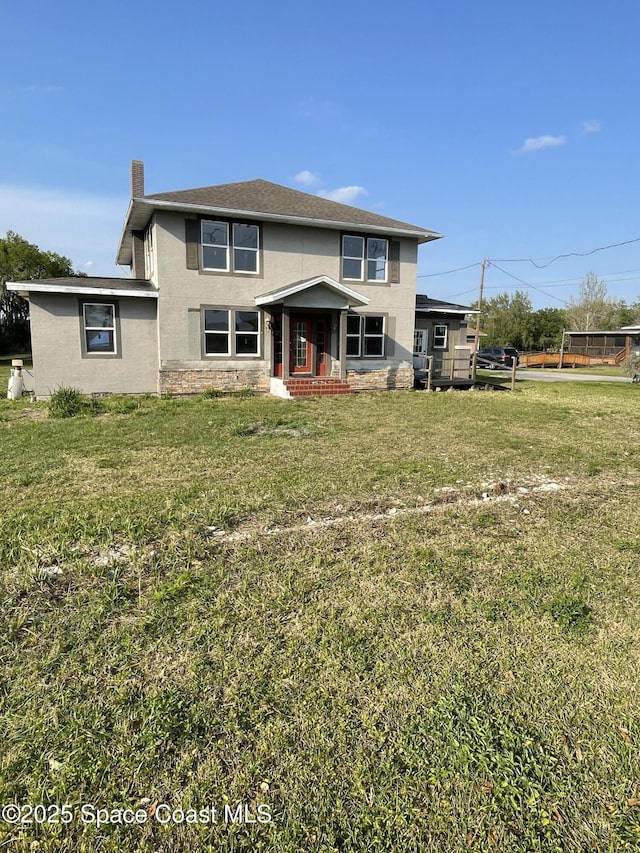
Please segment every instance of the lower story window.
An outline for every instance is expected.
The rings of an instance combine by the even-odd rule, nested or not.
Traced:
[[[434,328],[434,335],[433,344],[434,348],[446,349],[447,345],[447,337],[448,329],[447,325],[436,325]]]
[[[250,310],[206,308],[203,312],[204,354],[212,356],[259,356],[259,312]]]
[[[351,357],[359,357],[361,354],[361,322],[362,318],[360,316],[348,315],[347,320],[346,354]]]
[[[347,315],[346,357],[384,357],[385,324],[383,316]]]
[[[83,320],[86,354],[116,354],[116,327],[115,304],[111,303],[83,303]]]

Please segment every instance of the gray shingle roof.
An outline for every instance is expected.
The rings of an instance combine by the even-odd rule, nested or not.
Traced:
[[[108,287],[112,289],[122,289],[123,291],[135,289],[153,289],[149,281],[144,279],[78,276],[63,277],[25,281],[19,283],[24,284],[31,283],[35,284],[64,285],[77,285],[85,288],[92,287],[97,289]]]
[[[477,310],[469,306],[466,306],[431,298],[423,294],[416,294],[416,310],[426,312],[449,313],[478,313]]]
[[[233,183],[173,192],[145,195],[145,199],[230,210],[303,218],[322,221],[365,226],[381,230],[390,229],[412,230],[418,234],[440,236],[424,228],[297,190],[260,179],[250,181]]]

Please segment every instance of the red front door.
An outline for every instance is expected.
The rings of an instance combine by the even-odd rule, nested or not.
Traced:
[[[314,376],[326,376],[329,346],[329,332],[328,317],[321,315],[291,315],[289,322],[289,375],[304,374]],[[278,316],[272,321],[274,357],[274,376],[282,376],[282,318]]]

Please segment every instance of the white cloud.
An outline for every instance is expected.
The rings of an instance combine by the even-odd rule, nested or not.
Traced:
[[[316,195],[337,202],[350,205],[354,204],[360,196],[365,196],[369,193],[363,186],[351,185],[330,190],[325,188],[316,189]],[[310,188],[319,186],[323,183],[319,174],[308,170],[304,170],[295,175],[294,180],[298,183]],[[380,207],[384,203],[380,202],[375,206]]]
[[[317,195],[334,201],[349,205],[354,203],[361,195],[367,195],[367,191],[364,187],[358,186],[348,186],[331,190],[320,190]]]
[[[60,85],[34,85],[23,86],[20,91],[33,94],[51,94],[63,92],[64,87]]]
[[[545,135],[533,138],[527,138],[522,146],[512,153],[518,154],[527,153],[540,150],[547,148],[561,146],[565,144],[567,140],[565,135],[556,136]]]
[[[316,173],[307,170],[303,170],[295,175],[294,179],[296,182],[305,186],[318,186],[321,182],[320,176]]]
[[[118,276],[124,274],[115,264],[115,256],[128,202],[126,198],[75,193],[5,184],[0,184],[0,235],[4,235],[9,229],[45,251],[53,251],[68,257],[72,260],[75,269],[83,268],[95,275]]]
[[[582,133],[587,134],[597,133],[600,131],[601,127],[600,123],[596,120],[591,120],[587,121],[582,121]]]

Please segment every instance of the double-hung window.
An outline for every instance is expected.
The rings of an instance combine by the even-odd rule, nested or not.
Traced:
[[[202,269],[207,270],[212,270],[224,272],[249,273],[257,273],[259,269],[259,230],[258,225],[253,224],[203,220],[201,224],[202,258]]]
[[[447,349],[447,336],[448,326],[434,326],[433,331],[433,349]]]
[[[342,278],[346,280],[387,282],[387,270],[389,254],[389,241],[382,238],[368,238],[352,235],[344,235],[342,239]]]
[[[105,303],[87,302],[82,304],[82,317],[84,340],[84,347],[86,354],[107,355],[115,355],[117,351],[116,328],[116,307],[114,303]]]
[[[385,324],[383,316],[355,315],[348,315],[346,333],[346,357],[384,357]]]
[[[447,337],[448,329],[447,325],[435,325],[434,329],[434,333],[433,344],[434,349],[447,349]]]
[[[216,356],[245,357],[258,356],[260,351],[260,328],[258,311],[237,309],[204,308],[203,313],[203,334],[204,338],[203,347],[205,356]]]

